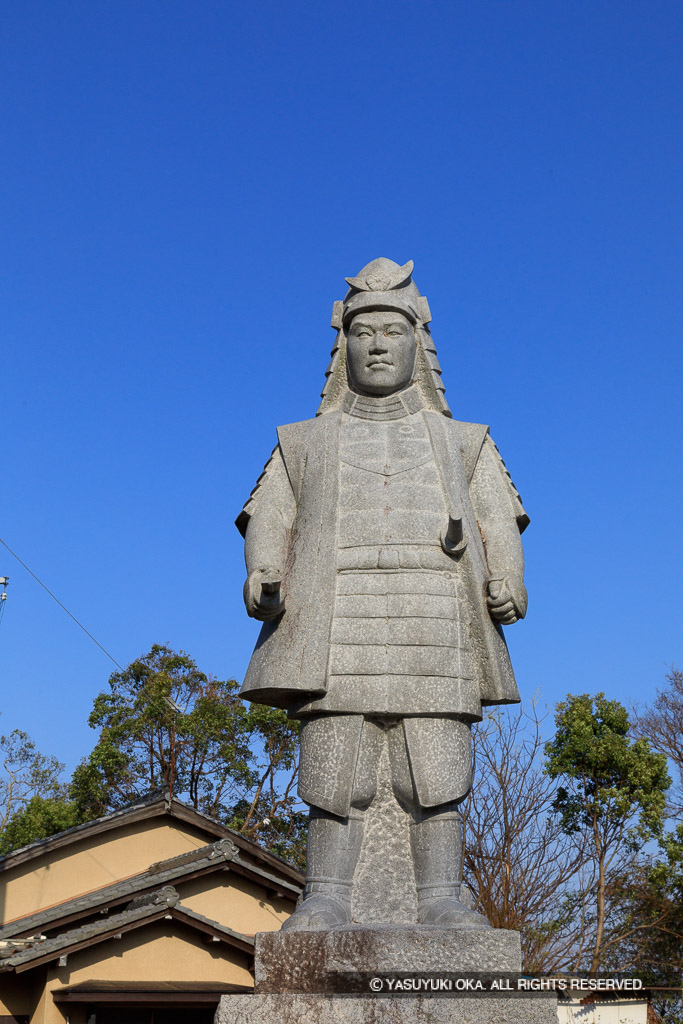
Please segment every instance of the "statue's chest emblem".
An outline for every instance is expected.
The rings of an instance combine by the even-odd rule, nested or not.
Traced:
[[[344,423],[342,430],[340,456],[342,462],[357,469],[384,476],[396,476],[432,462],[434,458],[429,437],[420,417],[410,417],[397,422],[370,423],[356,420]]]

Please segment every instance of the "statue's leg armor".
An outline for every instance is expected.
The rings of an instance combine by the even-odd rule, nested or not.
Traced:
[[[444,927],[483,928],[490,927],[486,918],[470,909],[461,899],[463,860],[462,818],[455,802],[431,810],[419,809],[410,827],[411,847],[416,879],[418,902],[418,923],[437,925]]]
[[[322,724],[314,729],[302,729],[302,757],[304,784],[309,772],[309,759],[317,760],[320,754],[320,742],[325,741],[338,753],[343,752],[344,738],[351,740],[345,752],[347,757],[328,766],[333,775],[347,776],[351,780],[345,805],[337,799],[334,803],[335,812],[315,805],[310,807],[307,846],[306,883],[301,903],[293,915],[282,926],[281,931],[322,930],[351,923],[351,890],[363,836],[365,810],[375,795],[377,770],[383,739],[382,731],[373,723],[358,716],[328,716],[317,720]],[[326,787],[322,783],[320,792],[333,793],[334,784],[330,783]],[[348,765],[348,770],[340,771],[340,765]],[[351,724],[343,719],[356,719]]]
[[[489,928],[487,920],[469,908],[460,900],[463,865],[463,846],[461,817],[458,807],[470,791],[472,778],[470,725],[461,719],[404,719],[402,729],[396,729],[390,743],[393,785],[397,798],[412,814],[410,837],[418,900],[418,923],[450,927]]]

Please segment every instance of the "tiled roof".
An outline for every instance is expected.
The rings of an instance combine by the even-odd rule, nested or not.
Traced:
[[[166,813],[179,820],[185,821],[204,832],[217,838],[229,838],[243,851],[256,859],[268,864],[288,875],[294,884],[303,885],[303,875],[297,868],[279,856],[264,849],[253,841],[169,794],[156,790],[126,807],[100,818],[87,822],[10,852],[0,858],[0,873],[52,850],[66,845],[81,838],[110,830],[124,823],[146,819]]]
[[[166,802],[164,798],[157,790],[147,795],[119,810],[112,812],[105,816],[86,822],[14,850],[0,857],[0,871],[51,848],[63,845],[64,840],[70,841],[78,838],[81,834],[100,831],[102,826],[113,827],[122,819],[141,816],[137,812],[157,806],[161,806]]]
[[[93,921],[51,937],[35,936],[35,942],[16,950],[15,941],[7,944],[5,948],[0,943],[0,972],[9,970],[22,971],[114,936],[119,935],[153,921],[165,918],[173,918],[247,953],[253,953],[254,939],[218,923],[182,905],[179,901],[179,893],[171,886],[166,886],[140,899],[133,900],[123,912]]]
[[[217,842],[154,864],[144,872],[11,922],[0,928],[0,943],[13,937],[40,932],[44,929],[68,923],[102,908],[108,908],[124,902],[137,894],[159,889],[162,885],[228,867],[232,871],[294,900],[298,898],[301,888],[251,863],[247,864],[240,859],[238,848],[231,839],[225,838]]]

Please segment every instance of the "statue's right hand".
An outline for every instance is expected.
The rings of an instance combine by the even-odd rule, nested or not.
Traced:
[[[285,606],[285,602],[282,590],[281,572],[265,566],[250,573],[244,585],[244,600],[248,615],[262,621],[272,621],[283,613]]]

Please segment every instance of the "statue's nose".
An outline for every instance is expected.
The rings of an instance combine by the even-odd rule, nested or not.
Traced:
[[[369,350],[370,353],[387,351],[387,344],[381,329],[379,329],[374,333]]]

